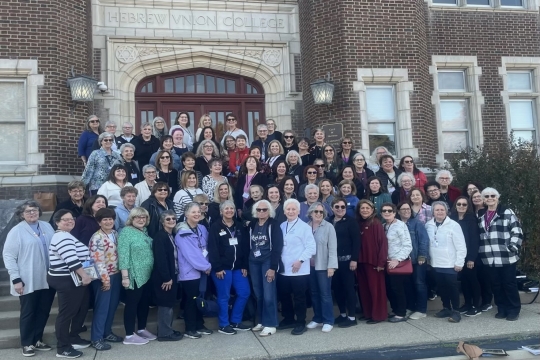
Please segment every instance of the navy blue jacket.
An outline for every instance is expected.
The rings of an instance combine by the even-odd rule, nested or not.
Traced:
[[[406,223],[410,233],[412,244],[413,249],[410,255],[412,263],[415,265],[420,257],[424,258],[424,260],[428,260],[429,250],[429,238],[425,226],[421,222],[414,218],[410,218]]]

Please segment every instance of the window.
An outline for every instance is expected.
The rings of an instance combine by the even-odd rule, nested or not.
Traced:
[[[512,99],[509,104],[510,112],[510,125],[514,135],[515,139],[521,139],[525,141],[536,141],[536,134],[535,125],[536,121],[535,117],[536,111],[533,100],[527,99]]]
[[[457,0],[433,0],[433,3],[438,4],[444,4],[453,5],[457,5]]]
[[[467,5],[487,6],[490,6],[491,4],[491,0],[467,0]]]
[[[26,81],[22,79],[2,79],[0,82],[0,108],[0,122],[2,129],[0,133],[0,152],[2,155],[2,162],[13,163],[24,163],[26,156],[26,100]]]
[[[512,11],[521,9],[526,10],[538,10],[538,6],[536,0],[426,0],[430,5],[441,8],[448,7],[466,8],[467,7],[475,7],[481,10],[488,11],[492,11],[495,9],[503,9],[508,8]]]
[[[438,76],[439,88],[440,91],[453,91],[464,92],[466,91],[465,78],[465,72],[461,70],[455,71],[442,71],[438,72]]]
[[[506,6],[519,7],[523,7],[523,0],[500,0],[501,2],[501,6]]]
[[[196,93],[201,94],[208,93],[213,94],[217,93],[222,94],[235,94],[237,93],[236,89],[237,81],[231,79],[217,78],[214,76],[202,74],[198,74],[194,75],[180,76],[172,78],[167,78],[163,80],[164,93]],[[152,82],[139,88],[141,93],[152,92]],[[248,86],[247,94],[258,94],[257,89],[252,85],[251,90]]]
[[[468,105],[468,101],[463,99],[454,99],[450,100],[441,100],[440,103],[441,115],[443,148],[445,159],[451,156],[451,154],[459,151],[469,146],[469,142]]]
[[[366,106],[368,119],[369,149],[371,153],[377,146],[385,146],[392,154],[396,154],[395,120],[396,121],[395,111],[394,86],[366,86],[366,97],[367,101]]]
[[[533,88],[532,87],[532,78],[531,80],[532,72],[530,71],[523,72],[510,72],[507,74],[508,84],[508,91],[527,92],[532,92]]]

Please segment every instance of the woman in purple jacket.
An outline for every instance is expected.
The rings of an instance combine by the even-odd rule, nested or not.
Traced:
[[[184,309],[185,329],[185,336],[189,338],[196,339],[201,338],[202,335],[210,335],[213,331],[205,327],[202,313],[198,310],[195,299],[199,294],[201,276],[205,277],[210,274],[211,269],[211,265],[208,260],[208,252],[207,248],[208,236],[208,232],[204,226],[198,224],[201,217],[201,211],[199,206],[196,202],[191,202],[185,206],[185,210],[184,215],[187,220],[179,225],[175,239],[175,243],[178,250],[178,266],[179,270],[178,281],[180,281],[186,301]]]

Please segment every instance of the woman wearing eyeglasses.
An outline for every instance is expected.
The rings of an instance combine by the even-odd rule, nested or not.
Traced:
[[[194,201],[194,196],[205,193],[198,186],[197,174],[193,171],[184,171],[182,177],[181,188],[175,195],[173,200],[174,206],[174,210],[177,216],[177,219],[182,220],[184,213],[184,209],[187,204]]]
[[[473,193],[477,191],[480,192],[485,188],[477,182],[473,181],[468,181],[463,187],[461,193],[465,196],[469,197],[469,199],[470,199]]]
[[[386,266],[388,253],[388,243],[383,226],[377,216],[375,204],[369,200],[363,199],[358,204],[356,210],[356,220],[359,226],[361,238],[357,275],[358,277],[358,290],[364,316],[367,320],[367,324],[375,324],[387,320],[387,299],[385,281],[385,274],[384,270]]]
[[[152,135],[156,137],[159,141],[164,136],[168,135],[168,128],[166,123],[163,117],[158,116],[153,119],[152,124]]]
[[[391,196],[383,185],[381,180],[378,177],[374,176],[368,179],[368,184],[366,188],[366,193],[365,198],[371,201],[374,205],[376,210],[376,214],[380,220],[382,218],[380,210],[383,203],[391,202]]]
[[[151,190],[156,181],[157,174],[157,170],[154,166],[150,165],[145,165],[142,169],[144,180],[138,183],[134,186],[138,191],[135,206],[140,206],[151,194]]]
[[[284,150],[285,154],[287,154],[291,151],[294,151],[299,152],[299,148],[297,143],[296,142],[294,132],[291,130],[287,130],[283,132],[283,139],[282,143]]]
[[[360,153],[356,153],[352,158],[352,163],[354,175],[355,179],[359,180],[366,190],[367,184],[369,178],[375,176],[373,171],[367,167],[365,156]]]
[[[201,172],[203,176],[209,175],[211,171],[210,168],[209,163],[211,159],[220,159],[220,154],[218,148],[212,140],[202,140],[197,150],[196,155],[197,156],[195,164],[195,169]]]
[[[379,171],[380,169],[380,165],[379,161],[382,156],[385,155],[391,155],[389,150],[385,147],[383,146],[379,146],[374,149],[369,159],[369,163],[368,165],[371,170],[375,173]]]
[[[285,160],[288,166],[287,175],[295,177],[296,180],[299,184],[302,177],[304,169],[303,165],[301,158],[299,154],[296,150],[290,150],[287,154]]]
[[[78,180],[74,180],[69,182],[67,186],[67,190],[69,195],[69,199],[63,202],[57,204],[55,210],[51,216],[49,223],[56,230],[56,225],[53,220],[54,214],[57,210],[65,209],[69,210],[73,213],[75,217],[79,217],[82,213],[84,204],[86,200],[84,197],[85,191],[85,186],[83,182]]]
[[[475,215],[471,204],[466,196],[461,196],[457,198],[451,211],[451,219],[455,221],[460,225],[464,235],[467,251],[465,262],[461,275],[461,283],[465,304],[459,308],[459,312],[469,317],[473,317],[481,313],[480,292],[480,285],[478,281],[477,268],[475,262],[478,256],[479,242],[480,238],[479,233],[478,220]]]
[[[152,189],[150,197],[140,205],[142,208],[146,209],[149,214],[149,220],[146,226],[149,235],[152,237],[161,229],[160,216],[161,213],[167,210],[174,210],[174,203],[169,198],[169,186],[164,182],[157,182]]]
[[[221,174],[223,168],[221,160],[217,159],[211,159],[208,163],[210,170],[210,174],[206,175],[203,179],[202,188],[203,192],[207,195],[211,202],[213,200],[213,196],[216,186],[221,183],[227,182],[227,178]]]
[[[266,175],[260,172],[261,169],[258,161],[255,157],[250,155],[243,164],[240,170],[234,194],[235,200],[235,207],[238,209],[243,209],[244,204],[250,199],[249,190],[252,185],[260,185],[264,189],[267,185],[267,179]],[[238,215],[241,216],[241,210],[240,210]]]
[[[338,153],[339,158],[341,158],[344,164],[349,165],[353,165],[353,159],[357,152],[356,150],[353,150],[353,142],[352,138],[348,137],[343,137],[341,141],[341,149]]]
[[[449,204],[453,204],[457,197],[461,195],[460,189],[449,184],[453,182],[453,177],[450,171],[446,170],[440,170],[436,175],[435,179],[440,185],[440,195],[443,201],[447,202]]]
[[[410,156],[405,156],[400,159],[400,162],[398,168],[404,172],[407,172],[413,174],[415,181],[416,187],[421,188],[427,183],[427,178],[425,174],[415,166],[414,159]]]
[[[481,193],[487,208],[479,212],[480,239],[480,246],[479,251],[483,264],[489,267],[489,271],[491,275],[492,288],[498,310],[495,318],[511,321],[518,320],[521,307],[516,278],[516,264],[519,259],[519,252],[521,248],[523,239],[523,230],[520,222],[514,211],[499,203],[500,195],[496,189],[489,187],[484,189]]]
[[[298,151],[304,166],[312,164],[314,159],[315,159],[311,154],[309,150],[310,148],[310,139],[305,137],[301,137],[303,138],[298,139]]]
[[[338,175],[344,166],[344,163],[341,158],[337,154],[334,146],[328,144],[323,147],[324,155],[323,159],[325,167],[324,168],[325,177],[335,182]]]
[[[314,165],[309,165],[304,168],[303,179],[304,182],[300,185],[298,190],[298,194],[302,194],[301,198],[305,192],[305,187],[308,185],[312,184],[317,185],[319,181],[317,176],[318,174],[318,170],[316,166]],[[322,171],[324,174],[324,165],[321,164]]]
[[[120,161],[120,155],[112,150],[112,146],[114,139],[113,134],[104,132],[99,135],[98,140],[101,146],[98,150],[92,152],[89,157],[82,175],[81,179],[86,186],[88,186],[91,195],[95,195],[102,184],[106,182],[111,169],[116,162]]]
[[[219,207],[224,201],[229,200],[235,201],[232,194],[232,188],[230,184],[225,182],[219,184],[215,187],[214,192],[213,201],[209,202],[207,214],[210,220],[210,225],[215,221],[219,220],[220,216],[220,212]]]
[[[385,221],[384,228],[388,242],[388,255],[387,266],[390,270],[396,268],[400,262],[409,258],[412,250],[412,243],[409,231],[406,224],[396,218],[397,207],[392,203],[383,203],[381,209],[382,216]],[[388,321],[393,323],[407,321],[406,312],[406,307],[405,284],[406,277],[402,275],[387,274],[389,294],[389,298],[392,309],[395,316],[389,318]]]
[[[152,248],[153,240],[147,231],[150,215],[144,207],[136,207],[130,213],[126,225],[118,239],[118,252],[119,266],[122,276],[122,285],[125,289],[124,326],[126,336],[123,343],[127,345],[143,345],[157,338],[154,334],[150,333],[146,328],[152,289],[150,279],[155,262]],[[135,331],[135,320],[137,320],[137,331]]]
[[[393,203],[397,205],[399,203],[405,201],[409,198],[410,193],[415,186],[416,182],[414,175],[411,173],[403,172],[398,176],[397,181],[398,189],[392,193],[391,198]]]
[[[276,273],[283,270],[283,265],[281,262],[281,256],[283,245],[283,234],[280,227],[280,222],[275,219],[275,213],[272,205],[266,200],[260,200],[253,205],[252,212],[252,216],[257,220],[251,222],[248,228],[249,234],[249,271],[253,286],[253,290],[257,301],[257,324],[252,330],[256,332],[260,330],[260,336],[263,337],[275,334],[278,325],[277,302]]]
[[[218,215],[218,219],[213,219],[209,216],[208,211],[209,201],[208,197],[204,194],[199,194],[194,197],[193,201],[200,205],[201,213],[201,217],[198,224],[202,225],[208,230],[210,229],[210,225],[217,220],[219,220],[219,216]]]
[[[411,204],[412,216],[419,221],[424,225],[433,218],[431,206],[426,204],[427,200],[426,194],[418,188],[415,187],[410,190],[408,198],[408,202]]]
[[[78,141],[78,155],[81,159],[85,167],[87,162],[91,154],[94,143],[98,138],[103,131],[101,127],[99,118],[95,115],[90,115],[87,119],[84,130],[81,134]]]
[[[176,301],[177,289],[177,280],[179,271],[178,266],[178,255],[174,237],[174,229],[176,225],[176,213],[170,209],[161,213],[160,220],[162,227],[153,238],[153,247],[154,265],[152,273],[152,283],[154,304],[158,306],[158,328],[157,341],[176,341],[181,340],[183,336],[179,331],[175,331],[172,326],[173,318],[173,308]]]

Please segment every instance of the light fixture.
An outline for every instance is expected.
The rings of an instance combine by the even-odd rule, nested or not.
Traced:
[[[334,84],[330,80],[330,72],[327,72],[327,79],[320,79],[310,84],[313,96],[314,102],[316,104],[325,105],[329,105],[332,103],[334,90]]]
[[[76,77],[72,66],[71,72],[73,76],[67,79],[67,87],[70,87],[71,96],[73,104],[70,108],[72,115],[74,111],[78,102],[94,102],[94,94],[97,87],[98,82],[94,78],[84,75],[77,75]]]

